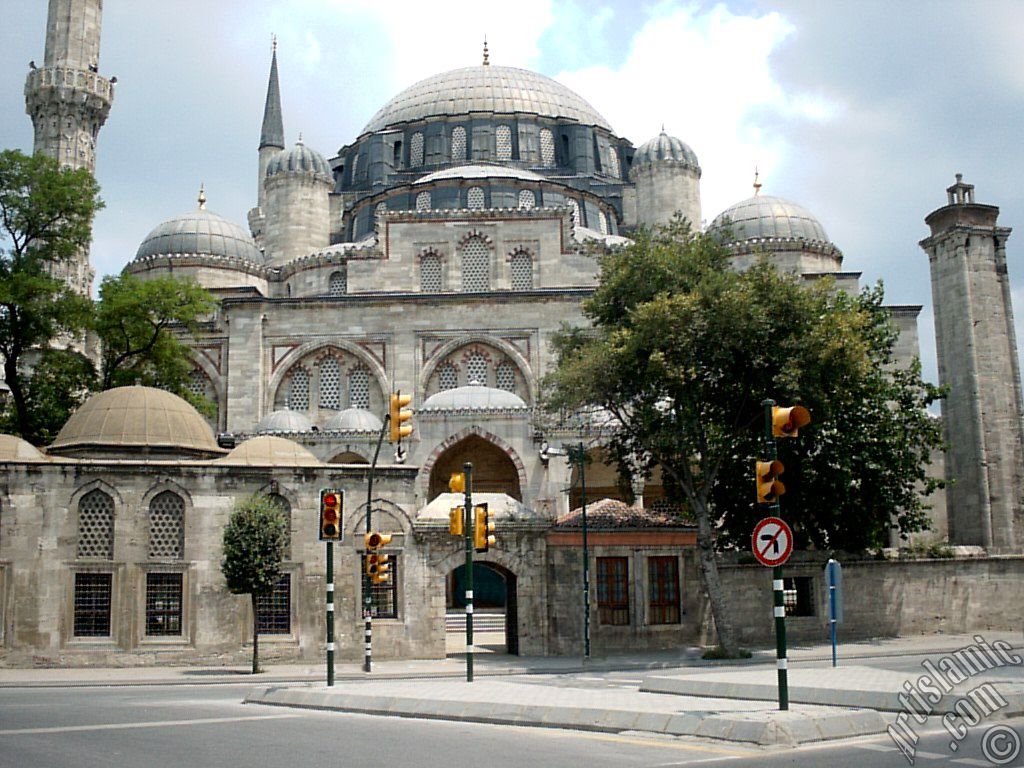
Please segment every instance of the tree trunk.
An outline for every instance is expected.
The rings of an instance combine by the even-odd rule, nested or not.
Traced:
[[[28,411],[28,407],[22,383],[18,357],[6,358],[4,364],[5,378],[11,393],[11,397],[15,407],[15,415],[19,436],[33,444],[38,444]]]
[[[252,674],[257,674],[262,671],[259,666],[258,647],[258,603],[256,594],[252,592],[251,597],[253,624],[253,647],[252,670]]]
[[[701,575],[708,595],[719,643],[728,657],[738,657],[740,651],[733,625],[729,616],[726,596],[722,586],[717,567],[717,560],[706,501],[701,499],[694,505],[697,522],[697,533],[698,555]]]

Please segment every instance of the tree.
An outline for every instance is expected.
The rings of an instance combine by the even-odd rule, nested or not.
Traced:
[[[85,400],[96,381],[95,368],[90,360],[76,350],[45,347],[34,352],[31,370],[24,385],[26,409],[35,425],[35,435],[41,445],[52,441],[71,415]],[[0,414],[0,432],[18,433],[18,426],[14,418],[15,412],[11,409],[5,409]]]
[[[583,307],[590,329],[566,329],[554,339],[559,367],[545,382],[549,409],[601,407],[615,424],[606,446],[620,464],[660,467],[667,486],[680,493],[696,520],[699,562],[720,642],[730,656],[739,652],[718,572],[716,546],[746,546],[757,511],[753,499],[753,464],[761,452],[764,398],[787,404],[801,403],[811,410],[815,423],[797,439],[780,443],[780,457],[786,466],[783,511],[803,545],[856,548],[883,543],[894,522],[904,533],[922,528],[927,521],[918,491],[936,487],[924,471],[932,450],[942,445],[938,426],[925,410],[938,391],[921,380],[919,365],[896,369],[892,351],[896,335],[881,304],[881,287],[853,296],[837,291],[829,279],[806,286],[795,277],[778,273],[765,259],[741,274],[730,269],[727,251],[712,238],[677,223],[655,232],[640,231],[633,245],[601,257],[600,285]]]
[[[257,494],[238,502],[223,532],[223,556],[221,568],[231,594],[250,594],[253,623],[253,645],[252,674],[260,673],[258,650],[258,597],[270,594],[280,578],[287,537],[287,518],[280,506],[267,496]]]
[[[0,151],[0,353],[3,357],[4,375],[11,392],[11,421],[17,433],[30,442],[40,444],[44,430],[29,405],[27,356],[62,337],[76,337],[87,327],[91,308],[89,299],[74,292],[62,281],[51,276],[54,267],[73,258],[89,246],[94,213],[103,207],[95,180],[86,169],[62,169],[55,160],[41,155],[29,156],[14,150]]]

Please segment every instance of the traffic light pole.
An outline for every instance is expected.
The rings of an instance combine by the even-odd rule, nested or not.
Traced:
[[[466,462],[464,466],[465,480],[464,503],[464,532],[465,554],[465,588],[466,648],[466,676],[467,682],[473,682],[473,665],[474,661],[473,644],[473,604],[474,600],[473,585],[474,518],[472,503],[472,463]]]
[[[367,568],[363,566],[362,571],[364,602],[364,672],[368,673],[372,672],[372,607],[371,580]],[[365,533],[369,535],[372,531],[372,493],[374,474],[383,440],[389,426],[390,414],[386,413],[384,417],[369,472],[365,524]]]
[[[773,569],[773,606],[776,640],[778,689],[779,706],[780,710],[789,710],[788,676],[788,666],[786,637],[783,570],[781,565],[775,565]],[[762,404],[765,410],[765,443],[768,461],[774,462],[777,458],[777,448],[772,429],[774,400],[766,399]],[[780,516],[780,505],[777,498],[770,507],[774,516]]]
[[[334,578],[333,541],[326,541],[326,640],[327,686],[333,686],[335,677],[334,660]]]
[[[590,594],[589,571],[588,529],[587,512],[587,495],[585,481],[586,450],[582,442],[568,448],[570,461],[578,466],[580,476],[582,511],[583,598],[584,660],[590,659]]]

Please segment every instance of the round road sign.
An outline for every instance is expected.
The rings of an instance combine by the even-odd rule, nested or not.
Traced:
[[[791,528],[781,519],[774,517],[767,517],[758,522],[754,529],[752,536],[752,546],[755,557],[765,566],[776,566],[785,563],[791,555],[793,547],[793,534]]]

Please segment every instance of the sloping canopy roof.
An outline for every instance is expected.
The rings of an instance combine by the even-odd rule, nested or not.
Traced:
[[[275,467],[288,466],[319,466],[323,463],[313,454],[301,445],[281,437],[262,435],[246,441],[231,451],[227,456],[218,459],[213,463],[242,466],[271,466]]]
[[[605,498],[587,505],[587,520],[588,528],[601,529],[632,528],[668,528],[691,527],[691,525],[674,516],[652,509],[628,505],[623,501]],[[556,527],[576,528],[582,526],[582,507],[573,510],[559,517],[556,522]]]

